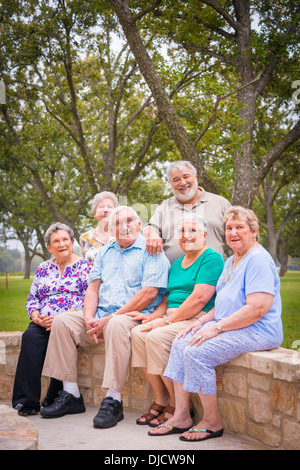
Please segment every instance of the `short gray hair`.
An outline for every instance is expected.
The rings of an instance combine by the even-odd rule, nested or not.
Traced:
[[[111,199],[115,206],[116,208],[118,205],[118,200],[115,194],[111,192],[107,191],[102,191],[104,192],[97,193],[94,197],[91,204],[91,209],[93,214],[95,214],[98,204],[104,199],[109,198],[107,199]]]
[[[170,173],[176,170],[182,170],[184,167],[188,167],[196,177],[197,173],[197,171],[195,167],[188,161],[178,161],[170,163],[166,170],[166,174],[169,182],[170,182]]]
[[[179,230],[179,229],[183,224],[186,221],[192,222],[199,226],[203,235],[206,233],[207,233],[207,221],[195,213],[188,213],[184,215],[183,216],[179,224],[177,229]]]
[[[62,223],[58,222],[53,224],[47,229],[47,230],[44,236],[44,239],[46,246],[50,246],[50,241],[51,235],[55,232],[59,230],[63,230],[67,232],[69,235],[72,242],[74,241],[74,233],[72,229],[68,226]]]
[[[137,213],[132,207],[126,206],[118,206],[118,207],[114,209],[111,213],[109,217],[109,223],[112,228],[116,215],[123,210],[129,210],[133,215],[135,219],[140,219],[139,215]]]
[[[228,220],[237,219],[244,219],[252,232],[257,232],[256,239],[257,241],[259,237],[259,222],[257,217],[253,210],[240,206],[236,205],[238,206],[233,206],[226,211],[223,218],[223,229],[225,232],[226,225],[228,221]]]

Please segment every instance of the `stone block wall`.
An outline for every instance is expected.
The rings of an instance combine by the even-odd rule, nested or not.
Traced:
[[[272,351],[242,354],[236,359],[217,368],[218,402],[225,429],[243,436],[253,438],[272,448],[292,450],[300,450],[300,353],[287,349],[280,348]],[[99,406],[106,392],[101,387],[104,364],[104,345],[101,343],[95,347],[85,348],[79,348],[78,367],[78,379],[80,390],[87,405]],[[19,353],[22,333],[18,332],[0,332],[0,400],[10,401],[16,365]],[[124,407],[129,410],[147,411],[153,399],[153,394],[141,370],[129,367],[122,395]],[[193,395],[192,399],[195,411],[195,422],[199,421],[202,413],[201,405],[198,395]],[[46,391],[47,379],[43,378],[43,395]]]

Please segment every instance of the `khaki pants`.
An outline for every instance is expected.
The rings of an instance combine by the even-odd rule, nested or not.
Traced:
[[[132,329],[131,333],[132,351],[132,367],[136,367],[147,368],[148,374],[162,375],[168,363],[172,343],[177,334],[191,324],[198,318],[202,316],[206,312],[200,312],[200,313],[189,319],[177,322],[145,332],[141,331],[144,325],[139,325]],[[167,314],[168,315],[172,314],[172,309],[168,309]]]
[[[77,346],[92,346],[96,343],[87,335],[84,323],[83,311],[61,313],[54,320],[52,324],[50,337],[42,374],[62,381],[77,382]],[[121,315],[112,317],[104,328],[105,358],[105,365],[102,388],[112,388],[119,392],[122,390],[125,380],[131,354],[131,344],[130,337],[131,329],[140,324],[125,315]]]

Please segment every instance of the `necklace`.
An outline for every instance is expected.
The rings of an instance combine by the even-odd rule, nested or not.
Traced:
[[[256,242],[256,240],[250,247],[245,254],[234,267],[232,270],[233,262],[226,267],[221,275],[220,279],[220,283],[224,285],[228,283],[234,274],[237,272],[247,259],[250,253],[252,248]]]
[[[235,254],[233,259],[232,268],[235,269],[235,268],[241,261],[250,251],[256,242],[256,240],[254,240],[252,244],[250,246],[240,258],[235,265],[235,259],[237,259],[238,253]]]

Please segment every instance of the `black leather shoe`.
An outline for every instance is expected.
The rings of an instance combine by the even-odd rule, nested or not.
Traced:
[[[62,390],[58,392],[58,398],[55,399],[53,404],[47,407],[41,409],[40,413],[43,417],[48,418],[54,418],[61,417],[67,414],[73,414],[82,413],[86,411],[82,395],[78,398],[77,398],[65,391]]]
[[[41,403],[41,407],[47,407],[53,404],[55,399],[56,398],[50,398],[47,394],[42,401]]]
[[[20,404],[18,404],[13,407],[18,411],[18,415],[23,416],[29,416],[38,414],[40,410],[38,409],[31,408],[23,404],[18,403]]]
[[[95,428],[108,428],[116,426],[118,422],[124,418],[123,411],[123,403],[116,400],[111,397],[105,397],[102,402],[99,410],[93,421]]]

